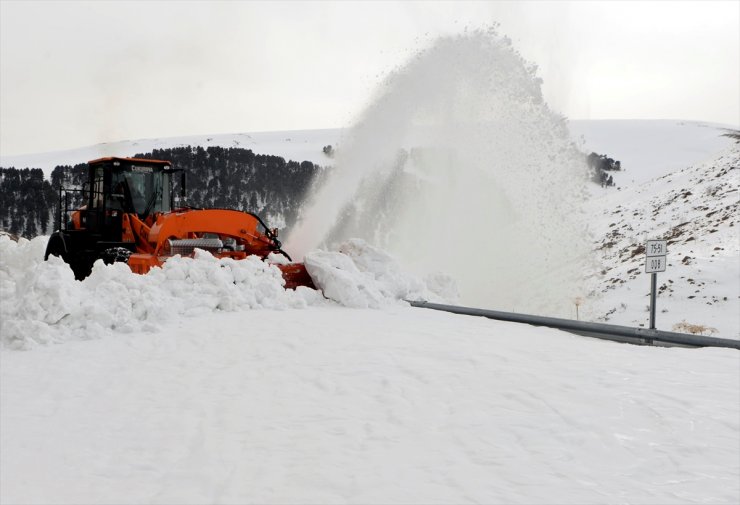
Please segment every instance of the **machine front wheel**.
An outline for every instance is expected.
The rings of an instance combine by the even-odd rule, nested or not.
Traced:
[[[132,251],[123,247],[115,247],[104,250],[100,255],[100,257],[104,262],[106,264],[111,264],[119,262],[127,263]]]
[[[65,242],[63,237],[60,233],[55,233],[49,239],[45,253],[44,260],[46,261],[51,256],[57,256],[68,262],[66,257],[67,255],[67,250]]]

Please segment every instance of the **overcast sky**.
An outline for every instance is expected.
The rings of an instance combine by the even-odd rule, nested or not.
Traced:
[[[539,65],[546,98],[553,108],[573,119],[633,118],[684,119],[740,125],[740,2],[472,2],[199,2],[195,1],[127,2],[1,1],[0,6],[0,151],[5,155],[58,150],[117,140],[198,134],[343,127],[351,124],[384,76],[438,36],[500,22],[499,32],[509,36],[526,59]]]

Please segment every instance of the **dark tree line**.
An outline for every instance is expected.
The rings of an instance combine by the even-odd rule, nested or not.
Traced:
[[[53,225],[53,210],[56,199],[55,193],[49,181],[45,180],[43,170],[36,168],[17,169],[11,166],[10,168],[0,168],[0,229],[7,231],[17,236],[33,237],[40,234],[48,233]]]
[[[613,159],[605,155],[600,155],[594,152],[592,152],[586,157],[593,181],[599,184],[603,187],[614,186],[613,176],[608,172],[621,171],[621,162]]]
[[[323,172],[323,168],[308,161],[300,163],[277,156],[255,154],[251,150],[240,148],[208,147],[209,148],[187,146],[140,153],[134,157],[170,160],[174,167],[186,171],[187,195],[186,204],[196,207],[213,208],[231,208],[253,212],[261,216],[270,227],[289,228],[297,221],[300,206],[311,187]],[[41,169],[0,168],[0,229],[29,238],[54,231],[59,187],[81,189],[87,177],[86,163],[72,166],[56,166],[52,172],[50,180],[46,180]],[[604,186],[615,186],[611,172],[621,170],[621,163],[605,155],[591,153],[586,157],[593,181]],[[76,208],[82,205],[81,192],[70,194],[69,208]],[[175,175],[175,195],[180,193],[180,179]],[[326,145],[325,150],[331,152],[331,147]],[[381,196],[388,189],[378,192]]]
[[[207,147],[179,147],[138,154],[134,157],[170,160],[175,167],[186,171],[187,198],[186,203],[191,206],[209,208],[231,208],[253,212],[261,216],[270,227],[289,228],[297,221],[299,208],[320,167],[310,162],[286,161],[283,157],[256,154],[249,150],[241,148]],[[180,178],[175,176],[175,193],[180,194]]]
[[[206,148],[187,146],[136,154],[135,157],[168,160],[172,162],[174,167],[186,171],[187,201],[179,203],[196,207],[213,208],[231,208],[259,214],[270,227],[290,228],[298,218],[299,208],[316,175],[321,174],[322,168],[307,161],[300,163],[277,156],[255,154],[250,150],[238,148],[210,147]],[[82,189],[87,177],[86,163],[73,166],[56,166],[52,172],[50,180],[45,180],[41,169],[0,168],[0,228],[16,235],[29,238],[52,231],[57,213],[58,187]],[[82,205],[80,193],[71,195],[70,208],[76,208]],[[175,194],[180,195],[180,177],[175,173]]]

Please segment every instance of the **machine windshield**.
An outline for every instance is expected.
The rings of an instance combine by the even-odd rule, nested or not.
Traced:
[[[140,216],[144,216],[159,212],[170,212],[170,173],[150,167],[131,167],[130,171],[114,173],[112,183],[113,193],[121,196],[130,203],[131,210]]]

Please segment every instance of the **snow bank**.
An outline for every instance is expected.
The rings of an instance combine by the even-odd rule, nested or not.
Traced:
[[[378,308],[410,299],[440,302],[452,302],[457,300],[458,295],[456,285],[450,278],[440,274],[428,278],[426,282],[403,271],[397,262],[392,256],[360,239],[351,239],[340,245],[337,251],[316,251],[306,254],[304,260],[308,273],[326,297],[348,307],[361,308]]]
[[[47,236],[16,242],[0,236],[0,317],[2,321],[0,340],[2,346],[23,349],[46,343],[97,338],[111,332],[155,331],[159,323],[184,316],[200,315],[218,311],[237,311],[264,308],[281,310],[328,303],[319,291],[301,287],[295,290],[285,290],[281,272],[276,266],[251,257],[241,261],[215,258],[207,252],[197,251],[194,258],[176,256],[144,276],[133,274],[125,264],[104,265],[101,260],[96,263],[90,276],[82,281],[76,281],[70,268],[57,257],[43,262]],[[433,279],[434,292],[424,282],[404,273],[390,256],[358,240],[342,245],[338,251],[312,253],[309,271],[328,298],[344,306],[379,308],[399,303],[404,298],[444,299],[439,293],[454,293],[450,283]]]
[[[2,345],[17,348],[26,348],[35,344],[80,339],[96,338],[110,331],[128,332],[155,329],[160,322],[186,315],[197,315],[217,311],[234,311],[258,308],[284,309],[304,307],[321,299],[321,294],[311,289],[283,290],[284,281],[278,268],[254,257],[241,261],[215,258],[208,253],[198,252],[195,258],[172,257],[161,269],[154,269],[145,276],[133,274],[125,264],[104,265],[101,261],[96,263],[90,276],[81,282],[76,281],[70,268],[60,259],[53,257],[47,262],[42,260],[47,238],[39,237],[30,241],[22,240],[17,243],[0,236],[0,253],[2,260],[0,271],[0,287],[2,295]]]

